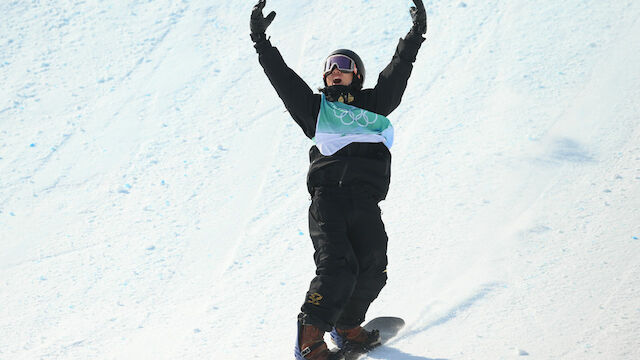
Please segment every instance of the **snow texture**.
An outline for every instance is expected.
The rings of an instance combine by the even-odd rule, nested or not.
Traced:
[[[0,359],[292,359],[296,316],[314,272],[306,215],[309,202],[305,184],[309,141],[288,114],[260,68],[248,34],[252,1],[157,0],[89,1],[0,1]],[[449,1],[425,0],[430,27],[400,107],[389,116],[396,130],[391,192],[381,205],[390,240],[389,282],[368,316],[401,316],[408,324],[389,345],[370,354],[369,359],[405,360],[460,359],[640,359],[640,35],[640,1]],[[314,89],[322,85],[322,60],[334,48],[352,48],[365,60],[370,87],[411,25],[408,1],[327,1],[269,0],[265,10],[278,12],[268,33],[287,61]]]

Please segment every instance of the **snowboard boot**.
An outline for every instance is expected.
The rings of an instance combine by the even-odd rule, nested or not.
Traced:
[[[321,329],[313,325],[304,325],[301,317],[299,315],[298,322],[298,333],[295,351],[295,360],[343,360],[342,353],[329,351],[327,345],[324,341],[324,331]]]
[[[338,329],[334,328],[331,333],[331,337],[336,346],[342,350],[348,352],[354,352],[363,353],[367,352],[381,344],[381,339],[379,331],[377,330],[368,331],[360,326],[348,329]]]

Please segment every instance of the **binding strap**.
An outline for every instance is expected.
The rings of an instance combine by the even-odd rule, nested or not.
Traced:
[[[311,345],[301,350],[301,355],[306,358],[307,354],[308,355],[316,349],[324,344],[324,341],[318,341]]]

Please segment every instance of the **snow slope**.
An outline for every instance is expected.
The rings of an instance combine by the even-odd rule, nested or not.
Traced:
[[[118,1],[5,1],[0,3],[0,213],[0,359],[292,359],[296,315],[314,271],[306,225],[307,194],[305,180],[309,142],[288,115],[260,68],[247,31],[252,1]],[[371,354],[369,358],[396,360],[462,359],[640,359],[640,3],[636,1],[493,1],[478,2],[425,1],[430,27],[401,106],[390,117],[396,129],[391,192],[382,206],[390,240],[389,283],[368,314],[402,316],[408,325],[390,345]],[[269,0],[266,10],[278,13],[268,32],[288,63],[314,88],[321,86],[320,68],[325,55],[339,46],[355,49],[366,62],[369,87],[392,56],[397,40],[410,28],[409,1],[319,1]]]

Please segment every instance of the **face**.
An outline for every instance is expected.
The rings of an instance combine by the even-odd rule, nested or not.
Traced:
[[[340,85],[348,86],[352,83],[354,74],[351,72],[344,73],[338,70],[335,66],[332,71],[325,78],[327,86]]]

